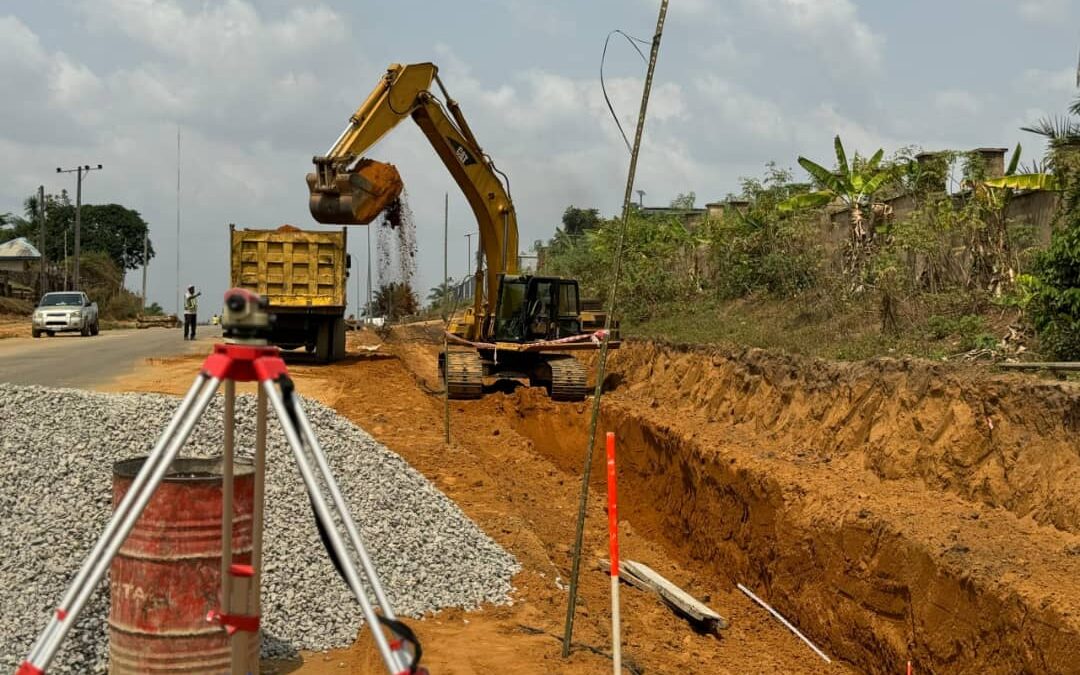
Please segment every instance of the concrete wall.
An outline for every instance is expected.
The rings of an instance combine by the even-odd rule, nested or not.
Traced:
[[[1054,227],[1057,213],[1061,205],[1061,197],[1059,193],[1038,191],[1021,194],[1013,197],[1006,212],[1008,217],[1014,221],[1033,227],[1036,243],[1041,247],[1049,246],[1052,232]]]
[[[2,258],[0,258],[0,271],[9,272],[24,272],[30,270],[32,264],[31,261],[18,259],[11,260]]]

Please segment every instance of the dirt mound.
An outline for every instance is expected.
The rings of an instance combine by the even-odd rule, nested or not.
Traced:
[[[1017,375],[994,375],[979,367],[962,368],[918,360],[883,359],[850,363],[837,363],[752,349],[737,351],[644,344],[614,353],[610,370],[627,382],[626,393],[647,395],[674,409],[703,414],[710,426],[728,429],[728,443],[757,447],[766,439],[775,457],[789,461],[823,461],[871,470],[882,482],[918,478],[930,488],[946,492],[1071,532],[1080,532],[1080,451],[1076,440],[1080,427],[1080,387],[1066,383],[1051,383]]]

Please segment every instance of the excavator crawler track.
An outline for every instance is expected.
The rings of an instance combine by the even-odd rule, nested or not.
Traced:
[[[453,399],[480,399],[483,392],[483,368],[480,356],[476,351],[460,350],[462,351],[448,351],[447,356],[447,362],[444,369],[444,376],[448,389],[449,397]]]
[[[550,397],[554,400],[565,401],[583,401],[587,395],[587,382],[588,372],[581,362],[572,357],[556,357],[548,361],[551,371]]]

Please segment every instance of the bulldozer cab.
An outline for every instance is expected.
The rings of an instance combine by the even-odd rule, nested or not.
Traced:
[[[496,341],[520,343],[574,336],[581,333],[578,286],[576,281],[553,277],[521,276],[502,275],[500,279],[499,296],[496,310],[495,337]]]

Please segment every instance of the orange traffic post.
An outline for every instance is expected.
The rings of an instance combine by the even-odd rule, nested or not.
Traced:
[[[616,476],[615,445],[615,436],[614,432],[607,432],[606,437],[608,502],[609,546],[612,613],[612,648],[613,668],[615,675],[621,675],[621,643],[619,585],[619,555]]]

